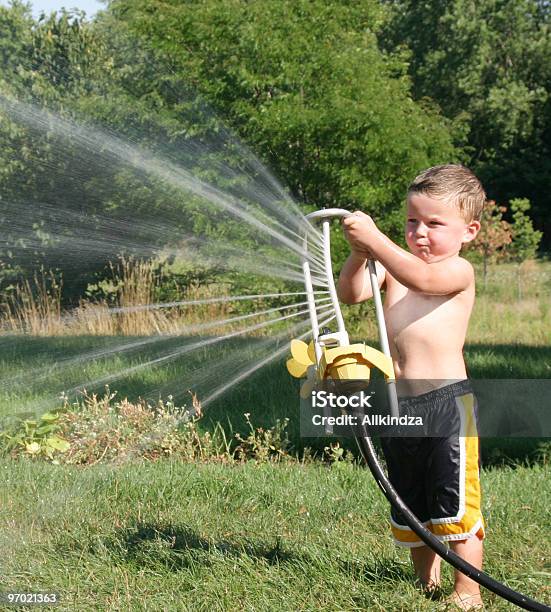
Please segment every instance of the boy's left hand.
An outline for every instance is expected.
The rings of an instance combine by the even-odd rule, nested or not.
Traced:
[[[345,217],[342,221],[345,236],[354,251],[366,254],[366,258],[372,256],[369,247],[370,243],[374,234],[379,233],[379,231],[371,217],[361,211],[355,211],[352,215]]]

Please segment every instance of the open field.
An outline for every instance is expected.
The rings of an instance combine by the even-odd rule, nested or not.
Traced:
[[[467,336],[467,344],[492,344],[516,346],[525,345],[551,346],[551,261],[528,261],[520,268],[521,290],[519,297],[518,268],[513,264],[502,264],[489,267],[485,284],[483,279],[482,270],[476,265],[477,283],[477,294]],[[360,307],[354,306],[344,307],[344,311],[353,322],[349,329],[353,336],[360,338],[377,338],[376,322],[372,305],[366,304]],[[470,366],[469,354],[467,349],[467,361]],[[551,376],[550,368],[547,376]]]
[[[102,462],[90,467],[55,465],[41,460],[3,458],[0,463],[5,484],[0,493],[1,540],[5,552],[2,567],[3,589],[54,590],[62,595],[60,610],[230,610],[238,608],[248,610],[438,610],[440,603],[426,601],[416,590],[406,552],[395,549],[386,530],[388,506],[367,470],[345,461],[328,466],[318,461],[238,464],[186,463],[176,457],[155,462],[133,461],[118,466]],[[175,405],[191,405],[188,389],[196,391],[201,399],[255,361],[284,346],[264,338],[238,338],[194,351],[156,367],[138,367],[199,339],[195,336],[171,338],[118,355],[106,352],[121,342],[143,342],[148,336],[69,335],[49,337],[14,334],[0,338],[3,349],[0,359],[0,416],[27,415],[62,406],[61,391],[77,399],[77,389],[84,381],[97,381],[97,393],[103,393],[106,379],[119,398],[174,396]],[[548,442],[536,439],[514,440],[482,439],[484,509],[488,527],[485,568],[492,576],[551,605],[550,525],[551,473]],[[549,378],[551,371],[551,328],[547,294],[533,290],[519,301],[514,284],[498,283],[479,294],[465,353],[472,378]],[[298,422],[298,381],[290,380],[281,357],[210,403],[198,425],[204,432],[221,423],[229,435],[247,431],[246,412],[256,427],[272,428],[277,419],[289,418],[288,435],[295,452],[309,446],[321,454],[329,439],[301,439]],[[375,339],[370,323],[361,322],[352,328],[355,337]],[[487,594],[488,610],[505,610],[514,608]],[[104,355],[84,363],[79,357],[92,350]],[[446,568],[445,586],[451,588],[451,570]],[[120,369],[128,371],[122,378],[110,378]],[[340,443],[354,451],[351,439]]]

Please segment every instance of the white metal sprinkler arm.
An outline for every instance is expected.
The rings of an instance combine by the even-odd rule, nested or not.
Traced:
[[[321,221],[323,225],[323,249],[325,270],[330,296],[335,308],[339,334],[348,342],[347,336],[334,281],[331,258],[330,249],[329,220],[333,218],[344,218],[354,214],[345,209],[335,208],[317,210],[305,216],[310,221]],[[368,260],[368,266],[376,312],[381,346],[383,353],[390,358],[391,357],[382,304],[374,260]],[[303,260],[303,269],[305,277],[306,292],[308,297],[314,338],[319,335],[319,328],[316,315],[311,274],[308,260]],[[316,346],[316,358],[321,359],[321,348]],[[308,241],[306,235],[304,241],[304,249],[307,253]]]
[[[338,329],[337,334],[331,334],[330,338],[337,341],[341,347],[349,344],[348,334],[346,332],[334,281],[330,250],[330,234],[329,221],[333,218],[343,218],[354,214],[344,209],[331,208],[313,212],[305,217],[311,221],[321,221],[323,226],[323,249],[325,270],[327,278],[328,289],[335,311]],[[388,358],[392,360],[383,309],[374,260],[368,260],[368,267],[376,313],[380,342],[382,351]],[[322,355],[322,348],[318,340],[320,332],[317,316],[309,263],[306,257],[303,261],[303,266],[305,285],[308,301],[308,306],[313,333],[316,361],[319,365]],[[399,416],[397,395],[394,381],[389,379],[387,383],[387,392],[389,400],[391,416]],[[308,243],[307,235],[304,239],[304,250],[307,254]]]
[[[331,218],[348,215],[348,211],[341,209],[325,209],[308,214],[306,218],[311,221],[322,221],[323,225],[322,240],[322,244],[323,260],[328,290],[333,304],[337,321],[338,333],[341,345],[348,343],[348,337],[345,330],[333,276],[330,249],[330,244],[329,219]],[[303,268],[305,287],[309,304],[309,313],[314,341],[314,347],[317,364],[320,362],[322,355],[322,349],[318,340],[320,333],[320,328],[317,316],[316,309],[310,263],[308,259],[308,235],[305,233],[303,245],[304,256],[302,264]]]
[[[331,257],[330,240],[330,224],[328,219],[324,219],[322,223],[324,240],[323,244],[324,256],[324,262],[326,273],[327,284],[329,292],[335,311],[337,323],[338,333],[342,338],[339,344],[349,344],[348,336],[346,331],[334,280]]]

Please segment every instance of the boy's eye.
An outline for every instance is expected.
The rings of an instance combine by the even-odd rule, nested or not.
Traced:
[[[406,221],[409,223],[415,223],[416,221],[416,219],[411,218]]]
[[[438,221],[431,221],[430,224],[433,225],[442,225],[442,223]]]

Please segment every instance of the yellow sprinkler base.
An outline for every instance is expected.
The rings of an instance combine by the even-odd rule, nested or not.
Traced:
[[[323,348],[322,356],[318,367],[316,368],[314,348],[312,341],[309,345],[299,340],[292,340],[291,345],[292,358],[288,360],[286,364],[289,372],[293,377],[300,378],[307,377],[307,381],[301,390],[301,396],[307,397],[315,383],[315,379],[324,380],[329,378],[335,380],[370,380],[370,370],[374,367],[380,370],[387,380],[395,380],[392,360],[383,353],[374,348],[361,343],[341,347]]]
[[[357,379],[370,380],[370,369],[374,367],[381,371],[387,380],[394,380],[394,372],[392,360],[380,351],[362,343],[327,349],[323,352],[318,369],[318,374],[320,379],[330,378],[336,380]]]

